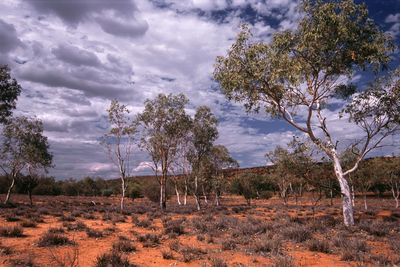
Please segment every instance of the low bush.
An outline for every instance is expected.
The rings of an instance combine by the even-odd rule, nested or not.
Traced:
[[[59,219],[59,221],[66,222],[74,222],[76,219],[72,216],[68,216],[62,215]]]
[[[296,265],[293,259],[290,255],[286,255],[286,254],[284,255],[280,255],[276,257],[272,260],[273,262],[272,267],[295,267]]]
[[[173,254],[171,250],[161,250],[161,252],[163,259],[174,259],[174,258]]]
[[[291,226],[283,230],[283,237],[296,242],[299,243],[303,242],[311,238],[312,236],[311,232],[310,232],[306,226],[300,225],[298,226]]]
[[[193,260],[200,259],[202,254],[206,254],[208,253],[204,250],[198,247],[189,246],[183,248],[179,251],[183,257],[183,261],[185,262],[189,262]]]
[[[64,226],[66,227],[68,231],[83,231],[87,229],[87,228],[86,224],[81,221],[76,221],[76,223],[72,224],[68,223]]]
[[[236,240],[230,239],[225,239],[227,240],[223,240],[221,244],[221,249],[224,250],[232,250],[236,248],[237,246],[236,242],[234,241]]]
[[[108,252],[101,255],[96,258],[96,261],[94,267],[132,267],[137,265],[135,265],[130,263],[127,257],[123,257],[120,253],[113,251],[112,252]]]
[[[18,218],[16,214],[12,213],[8,214],[5,215],[5,220],[8,222],[13,222],[20,221],[20,220],[19,216]]]
[[[32,220],[25,220],[21,222],[21,226],[23,227],[30,228],[37,227],[37,225],[36,221]]]
[[[181,220],[172,220],[164,223],[163,224],[165,228],[164,231],[165,234],[176,233],[174,234],[180,235],[184,234],[184,228],[182,224],[184,222]]]
[[[61,234],[48,231],[41,236],[37,244],[40,247],[63,246],[61,245],[72,245],[75,243],[67,238],[69,237],[67,237]]]
[[[262,238],[255,241],[252,245],[252,249],[257,253],[270,253],[274,255],[277,255],[280,251],[282,246],[282,242],[279,238],[275,237],[276,238]]]
[[[391,240],[390,245],[390,247],[393,251],[394,252],[398,254],[400,254],[400,240]]]
[[[112,246],[113,250],[117,252],[123,252],[128,253],[136,251],[136,246],[129,240],[119,240],[115,242],[114,242]]]
[[[307,244],[307,248],[311,251],[313,251],[325,253],[330,253],[330,245],[328,240],[326,239],[321,239],[323,240],[313,238],[309,240]]]
[[[0,230],[0,236],[7,237],[23,237],[23,228],[20,226],[13,226],[11,227],[7,226],[5,227],[1,227]]]
[[[223,259],[219,258],[212,258],[211,257],[210,262],[211,267],[228,267],[228,266]]]
[[[151,226],[152,224],[152,222],[148,219],[144,219],[142,220],[138,220],[136,224],[138,227],[147,228]]]
[[[55,233],[63,233],[66,231],[61,227],[50,227],[48,230],[48,232]]]
[[[6,246],[0,245],[0,256],[4,256],[9,255],[12,253],[12,249],[11,248]]]
[[[154,247],[158,245],[160,241],[160,235],[147,233],[146,235],[142,235],[138,237],[138,241],[143,243],[143,247]]]
[[[93,238],[99,238],[103,237],[103,232],[99,230],[90,228],[86,228],[86,233],[88,237]]]
[[[349,239],[342,235],[336,237],[333,241],[333,245],[337,247],[341,250],[341,259],[347,261],[359,261],[363,259],[365,255],[365,253],[369,252],[369,249],[365,240],[360,240],[355,238],[353,239]]]

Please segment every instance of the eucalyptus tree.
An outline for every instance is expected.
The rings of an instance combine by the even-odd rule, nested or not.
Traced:
[[[191,164],[192,174],[194,185],[193,191],[196,201],[197,209],[200,210],[201,206],[200,201],[199,178],[199,174],[202,160],[210,155],[214,142],[218,137],[218,122],[217,118],[213,115],[209,107],[205,106],[201,106],[196,109],[196,111],[193,122],[192,131],[193,136],[192,137],[193,146],[190,149],[189,156],[189,160]]]
[[[155,174],[160,184],[160,205],[162,209],[166,209],[166,184],[169,170],[178,150],[180,141],[184,134],[190,118],[186,113],[184,107],[190,101],[182,94],[176,95],[168,94],[170,95],[159,94],[155,99],[151,100],[147,99],[145,102],[145,107],[142,113],[138,114],[137,120],[140,124],[142,137],[140,143],[140,147],[148,152],[155,166]],[[161,170],[161,176],[158,176],[158,166]]]
[[[295,200],[295,204],[297,205],[298,199],[302,197],[303,191],[307,185],[311,185],[315,187],[313,176],[315,172],[316,164],[314,160],[315,149],[311,143],[304,142],[300,141],[298,137],[293,136],[292,141],[288,143],[288,148],[292,150],[289,153],[290,166],[290,170],[293,175],[293,179],[290,185],[290,189],[293,194]]]
[[[355,4],[353,0],[327,1],[302,0],[298,10],[303,14],[296,29],[276,32],[269,44],[254,40],[248,27],[244,25],[235,42],[229,50],[226,57],[218,57],[213,77],[219,82],[222,91],[228,98],[243,103],[247,110],[258,112],[261,108],[268,114],[282,118],[300,132],[305,133],[331,159],[341,190],[344,221],[346,227],[355,223],[350,192],[346,176],[356,170],[360,161],[369,152],[380,144],[384,138],[399,130],[399,108],[398,71],[384,81],[380,79],[372,86],[358,93],[355,97],[350,97],[356,89],[352,82],[355,71],[370,70],[377,75],[382,68],[387,68],[390,58],[390,53],[396,49],[391,37],[380,29],[368,15],[367,7],[363,4]],[[342,169],[336,144],[342,136],[334,137],[328,125],[328,113],[323,112],[328,108],[329,100],[340,97],[348,104],[344,110],[349,116],[349,120],[364,129],[365,135],[358,143],[360,154],[353,166],[346,170]]]
[[[277,145],[273,152],[270,152],[265,155],[268,160],[274,165],[273,170],[269,174],[269,178],[278,186],[279,190],[279,196],[282,198],[284,205],[287,205],[289,194],[290,185],[295,178],[295,176],[292,171],[293,158],[288,150],[283,148]]]
[[[223,191],[227,181],[223,172],[224,169],[237,168],[239,167],[239,163],[234,159],[231,156],[228,150],[225,146],[221,145],[216,145],[212,147],[210,155],[210,160],[212,164],[214,172],[211,183],[211,186],[215,194],[215,202],[218,207],[220,204],[220,197]]]
[[[364,207],[365,210],[368,210],[367,197],[368,192],[380,181],[384,182],[385,178],[384,165],[380,160],[380,158],[375,158],[373,159],[368,159],[361,162],[358,169],[354,172],[355,176],[355,183],[357,190],[361,193],[363,197]]]
[[[130,111],[128,110],[127,106],[119,103],[117,99],[111,101],[109,109],[107,109],[108,115],[108,121],[111,125],[109,132],[103,135],[100,139],[100,144],[105,147],[108,155],[113,164],[114,164],[118,167],[121,184],[121,194],[120,209],[124,210],[124,202],[127,186],[126,180],[130,175],[130,168],[131,158],[134,147],[135,134],[137,133],[137,126],[135,120],[132,120],[129,116]]]
[[[10,72],[10,68],[6,65],[0,65],[0,123],[6,123],[8,118],[12,115],[12,109],[15,109],[16,105],[16,101],[21,91],[21,87],[15,79],[11,77]]]
[[[398,157],[394,157],[392,158],[386,159],[386,160],[383,166],[384,171],[386,178],[386,182],[390,188],[390,190],[395,201],[395,208],[399,208],[400,186],[400,158]]]
[[[178,184],[179,182],[183,182],[183,188],[184,194],[183,205],[187,205],[187,199],[189,187],[189,181],[191,173],[190,154],[191,149],[193,145],[193,134],[192,132],[193,120],[191,117],[187,117],[182,123],[180,130],[180,136],[179,134],[177,149],[170,167],[171,170],[174,174],[173,178],[174,182],[175,190],[176,191],[178,204],[181,205],[180,197],[179,193]],[[180,176],[175,174],[180,173]]]
[[[256,173],[251,172],[249,171],[245,171],[235,176],[229,184],[231,192],[243,196],[250,207],[251,203],[251,200],[256,198],[260,196],[260,187],[262,186],[264,177]]]
[[[47,171],[47,168],[52,167],[52,162],[53,156],[50,152],[47,137],[43,135],[43,125],[41,120],[35,118],[21,117],[8,119],[8,120],[2,131],[2,144],[0,157],[1,161],[0,167],[4,172],[11,179],[11,183],[8,189],[4,204],[8,203],[17,178],[21,175],[26,174],[33,176],[42,170]]]

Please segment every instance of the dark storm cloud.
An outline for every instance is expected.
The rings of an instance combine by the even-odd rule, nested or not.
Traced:
[[[84,20],[90,17],[91,14],[96,13],[100,13],[104,11],[109,10],[115,11],[120,14],[127,16],[133,16],[133,14],[137,9],[136,5],[130,0],[77,0],[24,0],[33,6],[38,12],[47,14],[48,13],[54,13],[67,23],[75,26]]]
[[[30,3],[40,14],[54,14],[61,18],[67,24],[75,27],[80,23],[86,20],[97,20],[104,32],[117,36],[128,37],[135,37],[143,35],[148,29],[148,25],[146,21],[137,20],[136,15],[138,9],[132,0],[78,0],[80,1],[72,0],[24,0]],[[121,18],[124,22],[119,21],[115,18]]]
[[[101,63],[95,54],[91,52],[83,50],[77,47],[73,46],[63,45],[61,45],[57,48],[52,50],[52,53],[60,60],[71,64],[77,66],[99,66],[102,64]]]
[[[125,89],[121,86],[117,86],[122,83],[119,80],[107,77],[102,73],[88,70],[87,68],[78,68],[73,71],[69,71],[65,69],[40,69],[36,68],[34,69],[30,68],[20,73],[20,77],[26,80],[46,85],[50,87],[62,87],[77,90],[82,92],[87,96],[91,97],[96,96],[110,98],[123,94],[127,96],[127,89]]]
[[[17,33],[15,28],[14,25],[6,23],[6,22],[0,19],[0,53],[7,53],[15,49],[19,46],[20,46],[24,45],[22,43],[17,36]]]
[[[133,38],[141,36],[145,34],[148,29],[148,25],[147,22],[143,21],[137,21],[134,23],[131,22],[125,23],[120,22],[116,20],[102,17],[97,19],[97,21],[104,32],[108,33],[112,35],[124,37],[129,37]]]

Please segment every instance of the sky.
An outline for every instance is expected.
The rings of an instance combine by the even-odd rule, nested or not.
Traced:
[[[58,179],[91,177],[118,178],[118,171],[99,144],[99,137],[108,131],[107,110],[113,98],[128,106],[132,116],[143,110],[144,99],[152,99],[160,93],[169,94],[183,93],[191,100],[186,112],[193,115],[197,106],[208,105],[219,120],[219,138],[215,143],[225,145],[242,168],[266,165],[265,153],[272,151],[277,145],[284,146],[299,132],[283,121],[269,118],[263,114],[247,114],[240,104],[228,102],[212,77],[216,56],[224,56],[234,41],[241,23],[248,23],[255,35],[268,42],[277,30],[295,29],[300,16],[296,11],[298,0],[1,0],[0,5],[0,64],[9,64],[12,74],[23,87],[14,115],[35,116],[43,121],[44,133],[48,138],[55,165],[48,173]],[[372,18],[400,44],[400,0],[365,0]],[[338,117],[340,105],[325,112],[328,126],[341,149],[359,137],[361,133],[359,128]],[[147,167],[148,155],[136,148],[133,154],[132,175],[151,174],[151,169]],[[399,136],[387,138],[384,147],[377,150],[370,156],[398,154],[400,146]],[[396,50],[392,56],[394,66],[399,64],[400,51]],[[362,82],[365,76],[356,73],[354,79]]]

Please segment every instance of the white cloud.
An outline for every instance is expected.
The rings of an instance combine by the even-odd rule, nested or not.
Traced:
[[[394,23],[393,24],[389,30],[389,33],[394,36],[396,37],[396,36],[400,35],[400,13],[396,13],[398,14],[391,14],[386,17],[385,22],[390,24]]]
[[[0,45],[1,61],[9,63],[13,73],[24,89],[18,101],[17,115],[34,115],[43,120],[46,134],[49,138],[51,148],[55,156],[56,167],[50,174],[63,178],[72,176],[80,178],[89,174],[113,177],[119,173],[112,165],[98,142],[98,138],[107,131],[107,110],[111,99],[117,98],[131,109],[133,115],[143,109],[143,101],[147,98],[153,98],[159,93],[184,93],[192,102],[187,108],[192,113],[198,105],[208,105],[221,120],[219,143],[225,145],[242,163],[243,167],[265,164],[264,154],[279,144],[285,146],[297,132],[288,126],[276,128],[274,121],[261,114],[247,116],[240,103],[226,103],[224,95],[216,89],[217,85],[211,78],[216,56],[226,55],[227,50],[233,43],[240,23],[248,20],[257,37],[268,43],[276,29],[293,29],[299,16],[294,9],[298,0],[235,0],[231,1],[225,0],[120,0],[78,1],[56,0],[52,1],[30,0],[0,0]],[[346,140],[358,136],[358,130],[335,117],[333,112],[326,115],[335,135],[341,135],[340,128],[346,129]],[[135,151],[133,165],[137,174],[152,173],[144,164],[149,160],[145,152]],[[399,13],[387,17],[387,23],[398,23]]]

